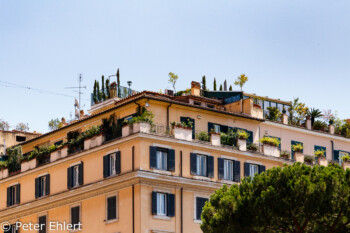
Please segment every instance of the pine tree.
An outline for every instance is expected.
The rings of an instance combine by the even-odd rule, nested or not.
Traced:
[[[206,83],[206,79],[205,75],[203,76],[202,77],[202,90],[207,90]]]
[[[107,99],[106,98],[105,90],[106,92],[105,87],[104,75],[102,75],[101,80],[102,86],[101,90],[102,88],[101,92],[102,90],[101,96],[102,94],[102,99],[103,101]]]
[[[229,90],[230,91],[234,90],[232,89],[232,85],[230,85]]]
[[[223,91],[223,87],[221,83],[220,85],[220,89],[218,90]]]
[[[217,89],[216,78],[214,77],[213,90],[216,91]]]

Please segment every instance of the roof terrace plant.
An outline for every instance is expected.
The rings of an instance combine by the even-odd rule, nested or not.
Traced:
[[[246,140],[248,139],[250,135],[247,131],[243,130],[237,130],[236,135],[237,133],[237,138],[241,140]]]
[[[318,150],[314,151],[314,156],[317,158],[325,158],[325,150]]]
[[[13,172],[17,171],[21,169],[21,165],[20,164],[22,156],[22,148],[20,145],[12,147],[8,148],[7,147],[6,153],[8,157],[8,166],[9,172]]]
[[[267,119],[273,121],[277,121],[281,116],[282,115],[280,111],[277,107],[267,107],[268,112],[269,112],[267,116]]]
[[[260,142],[264,145],[268,145],[272,146],[277,147],[280,145],[280,140],[277,138],[264,136],[264,137],[260,139]]]

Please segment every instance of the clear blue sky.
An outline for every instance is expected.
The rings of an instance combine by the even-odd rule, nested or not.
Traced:
[[[12,0],[0,2],[0,81],[8,81],[24,85],[71,95],[77,94],[65,87],[78,85],[78,74],[82,73],[87,89],[83,97],[86,111],[90,106],[89,101],[94,79],[116,73],[116,68],[120,68],[122,86],[126,85],[126,81],[131,80],[133,89],[158,91],[170,87],[167,81],[168,72],[176,72],[179,76],[177,90],[189,87],[191,80],[201,81],[202,75],[206,75],[209,88],[212,88],[212,81],[215,76],[219,84],[226,79],[232,85],[235,78],[243,72],[250,78],[244,89],[247,92],[287,100],[298,97],[309,106],[324,109],[336,109],[342,118],[350,118],[349,96],[350,82],[350,0],[329,1],[321,0],[264,0],[208,1],[204,0],[190,1],[103,1],[62,1],[22,1]],[[50,119],[65,116],[68,120],[73,109],[74,99],[65,97],[39,93],[24,89],[0,86],[0,94],[2,102],[0,117],[13,125],[19,122],[28,122],[31,130],[44,132],[48,130],[47,123]]]

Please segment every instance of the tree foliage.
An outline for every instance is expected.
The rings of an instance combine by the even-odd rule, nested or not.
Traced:
[[[174,91],[175,93],[176,91],[176,90],[175,86],[178,79],[178,75],[175,74],[171,72],[169,72],[168,77],[169,77],[168,82],[172,84]]]
[[[206,81],[206,77],[204,76],[206,75],[202,76],[202,90],[207,90]]]
[[[7,121],[0,119],[0,130],[3,130],[8,131],[10,129],[10,125]]]
[[[15,129],[19,131],[25,132],[29,130],[29,126],[28,123],[21,123],[23,122],[17,124]]]
[[[327,233],[325,232],[334,233],[350,232],[350,169],[345,171],[338,165],[331,165],[327,167],[319,166],[310,167],[296,162],[293,166],[276,167],[257,175],[252,180],[250,177],[243,179],[240,185],[233,185],[229,188],[224,186],[213,194],[203,209],[201,230],[206,233],[233,233],[237,232],[258,233],[262,232],[283,233],[287,232],[294,233]]]
[[[216,78],[214,76],[213,89],[215,92],[217,89]]]
[[[291,107],[289,108],[290,118],[290,123],[296,125],[300,125],[305,119],[309,108],[303,103],[299,102],[299,98],[295,98],[292,103]]]
[[[241,74],[241,75],[237,77],[236,82],[235,80],[234,85],[236,85],[240,86],[241,89],[241,91],[244,85],[248,80],[248,78],[245,74]]]
[[[51,119],[48,123],[49,130],[52,130],[50,131],[58,129],[62,127],[62,125],[61,121],[57,118],[55,119]]]

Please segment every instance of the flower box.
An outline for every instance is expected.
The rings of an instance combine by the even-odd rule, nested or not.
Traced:
[[[129,136],[132,132],[132,127],[131,129],[130,125],[126,125],[122,127],[122,137],[124,137]]]
[[[247,144],[245,139],[238,139],[237,142],[238,149],[241,151],[247,151]]]
[[[61,154],[62,150],[57,150],[53,152],[50,154],[50,162],[53,162],[61,158]]]
[[[139,133],[137,132],[144,133],[150,133],[151,129],[151,124],[144,122],[138,122],[140,123],[135,123],[132,125],[133,129],[133,133]]]
[[[282,123],[287,125],[288,123],[288,115],[287,114],[283,114],[282,117]]]
[[[294,159],[297,163],[298,162],[304,163],[304,154],[303,154],[300,152],[294,152]]]
[[[210,136],[210,140],[212,145],[216,146],[220,146],[221,145],[220,134],[214,133],[213,132]]]
[[[178,139],[189,141],[192,141],[192,130],[191,128],[187,128],[175,127],[174,130],[174,136],[177,140]]]
[[[326,166],[324,167],[328,166],[328,160],[325,158],[327,157],[321,156],[317,158],[317,161],[318,165],[322,166]]]
[[[342,164],[342,166],[344,170],[349,169],[350,169],[350,163],[348,160],[347,162],[343,161]]]
[[[0,171],[0,179],[3,179],[8,177],[9,173],[8,174],[8,169],[7,168]]]
[[[330,124],[329,127],[329,132],[330,134],[334,134],[335,132],[335,126],[332,124]]]
[[[21,164],[21,172],[24,172],[28,170],[33,169],[36,167],[37,163],[36,159],[31,159],[33,160],[26,161],[22,161]]]
[[[92,148],[102,145],[104,141],[104,137],[101,133],[100,135],[98,135],[88,139],[85,139],[84,144],[84,150],[92,149]]]
[[[67,157],[68,153],[68,146],[67,145],[63,147],[60,151],[61,151],[60,154],[60,158],[64,158]]]
[[[269,145],[268,144],[264,144],[263,147],[263,151],[264,155],[276,157],[280,157],[280,152],[278,147]]]

